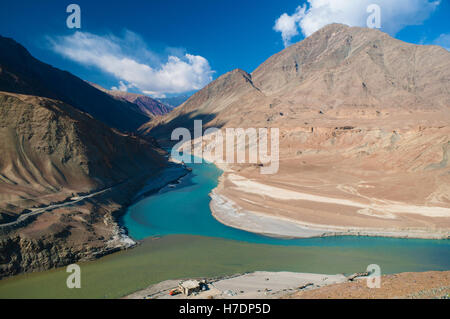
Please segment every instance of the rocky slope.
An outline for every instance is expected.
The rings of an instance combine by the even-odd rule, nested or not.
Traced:
[[[0,160],[1,188],[1,206],[4,210],[14,212],[20,210],[24,202],[21,198],[28,194],[34,197],[41,197],[65,188],[68,194],[73,190],[89,191],[118,183],[143,171],[158,169],[163,165],[162,152],[146,141],[111,129],[102,123],[62,102],[45,98],[0,92],[0,133],[2,137],[0,144],[2,156]],[[30,207],[30,201],[24,205]],[[17,208],[13,203],[17,201]]]
[[[303,227],[340,233],[396,233],[400,236],[433,237],[434,232],[440,237],[450,236],[450,173],[448,163],[450,139],[450,53],[441,47],[414,45],[397,40],[377,30],[333,24],[325,27],[304,40],[271,57],[250,74],[240,70],[231,71],[210,84],[168,115],[140,128],[146,133],[164,140],[175,127],[192,128],[194,119],[202,119],[205,127],[232,128],[272,127],[280,130],[280,152],[279,171],[274,175],[261,175],[259,165],[221,165],[226,171],[216,192],[223,201],[212,206],[224,208],[214,213],[216,218],[226,223],[230,206],[237,212],[252,214],[256,212],[296,223]],[[231,226],[249,229],[252,225],[239,225],[235,220]],[[245,142],[244,149],[252,148]],[[263,223],[256,228],[265,229]]]
[[[189,99],[166,116],[147,123],[141,127],[141,132],[148,133],[151,131],[150,135],[161,139],[170,136],[170,131],[178,127],[186,127],[193,130],[193,119],[202,119],[204,124],[211,126],[220,127],[228,123],[228,117],[232,117],[245,116],[248,112],[240,110],[239,113],[229,114],[230,109],[240,108],[240,105],[254,105],[259,99],[264,98],[264,94],[259,91],[253,84],[250,74],[240,69],[236,69],[220,77],[201,90],[197,92]],[[249,118],[246,120],[250,121],[253,119]]]
[[[291,46],[270,58],[250,74],[238,69],[225,74],[194,95],[179,108],[164,119],[161,126],[166,125],[173,120],[179,122],[183,118],[206,116],[213,117],[205,124],[218,126],[225,125],[239,127],[271,126],[296,127],[303,126],[311,128],[316,123],[321,126],[334,123],[356,123],[375,121],[382,123],[409,118],[417,123],[421,114],[433,114],[432,119],[440,119],[440,115],[444,116],[443,123],[449,118],[450,90],[449,51],[437,46],[423,46],[406,43],[391,37],[377,30],[333,24],[323,28],[304,40]],[[154,128],[158,123],[148,123],[145,127]],[[422,120],[428,120],[430,115]]]
[[[0,92],[0,182],[0,277],[22,272],[45,269],[81,259],[90,258],[127,246],[122,240],[114,216],[119,213],[148,178],[160,172],[167,164],[163,151],[147,140],[112,129],[89,115],[63,102],[47,98],[4,92]],[[1,225],[12,221],[35,207],[44,207],[76,196],[107,188],[107,192],[66,207],[61,207],[38,215],[15,227],[5,227]]]
[[[34,58],[23,46],[11,39],[0,36],[0,91],[4,91],[45,97],[59,100],[90,114],[97,119],[112,127],[125,131],[134,131],[141,125],[149,120],[148,116],[144,115],[135,104],[116,99],[90,85],[84,81],[68,72],[57,69]]]

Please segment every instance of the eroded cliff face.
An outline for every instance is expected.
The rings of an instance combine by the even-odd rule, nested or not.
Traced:
[[[0,278],[9,276],[24,272],[39,271],[43,271],[51,268],[60,267],[85,259],[90,259],[108,252],[102,247],[71,247],[66,244],[64,234],[56,234],[56,236],[49,235],[48,238],[34,239],[24,238],[19,235],[14,237],[0,238],[0,255],[1,273]]]

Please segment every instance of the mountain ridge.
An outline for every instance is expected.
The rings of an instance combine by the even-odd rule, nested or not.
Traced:
[[[353,123],[357,113],[358,120],[381,119],[395,112],[396,116],[409,116],[411,110],[439,112],[446,116],[450,102],[448,83],[450,79],[450,53],[444,49],[436,46],[424,46],[405,43],[377,30],[333,24],[325,27],[304,40],[294,44],[269,58],[250,74],[244,71],[233,70],[223,75],[195,94],[174,112],[158,121],[144,124],[142,128],[147,133],[153,128],[158,137],[162,137],[163,126],[187,114],[189,120],[201,114],[214,114],[214,120],[208,126],[223,126],[225,122],[235,126],[274,125],[283,122],[283,126],[290,125],[286,117],[279,114],[288,114],[295,118],[316,118],[315,114],[319,113],[329,120],[346,120]],[[256,91],[249,93],[245,80],[249,82]],[[211,91],[217,87],[221,92],[216,94]],[[238,115],[244,112],[247,116],[245,120]],[[239,104],[246,105],[245,111]],[[225,109],[229,112],[220,112]],[[226,90],[230,93],[227,97]]]
[[[124,131],[134,131],[141,125],[149,120],[138,108],[135,104],[115,99],[109,95],[95,88],[79,78],[66,71],[62,71],[35,58],[21,45],[12,39],[0,36],[0,91],[46,97],[62,101],[89,114],[108,125]]]
[[[143,139],[133,134],[124,133],[63,102],[48,98],[0,91],[0,162],[0,278],[23,272],[29,272],[63,266],[81,260],[89,260],[134,245],[133,241],[125,237],[118,224],[117,220],[138,190],[150,179],[162,171],[168,164],[165,153],[149,139]],[[20,220],[24,216],[37,208],[44,209],[42,213]],[[98,194],[83,200],[75,201],[80,195]],[[54,205],[61,203],[70,203],[65,206]],[[19,220],[13,226],[7,224]]]

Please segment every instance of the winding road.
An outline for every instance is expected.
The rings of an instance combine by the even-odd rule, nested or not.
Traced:
[[[86,195],[73,197],[63,202],[39,208],[31,209],[31,212],[19,215],[15,221],[2,224],[0,224],[0,228],[14,226],[24,221],[30,217],[41,214],[41,213],[58,208],[72,205],[79,202],[84,200],[98,195],[108,191],[119,185],[117,184],[111,187],[95,192]]]

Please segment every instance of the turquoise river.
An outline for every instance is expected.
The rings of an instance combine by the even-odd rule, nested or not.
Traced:
[[[369,264],[378,264],[383,274],[412,271],[450,270],[450,241],[347,236],[304,239],[279,239],[267,237],[231,228],[220,223],[212,217],[209,207],[209,193],[217,184],[221,171],[211,164],[198,164],[188,164],[194,171],[179,180],[178,184],[164,187],[156,193],[140,199],[131,206],[121,220],[121,224],[128,230],[129,236],[141,243],[138,247],[110,255],[91,262],[80,263],[82,271],[82,289],[67,289],[66,284],[67,273],[63,268],[37,273],[20,275],[0,281],[0,298],[117,298],[162,280],[193,277],[210,277],[258,270],[311,272],[332,274],[364,271]]]

